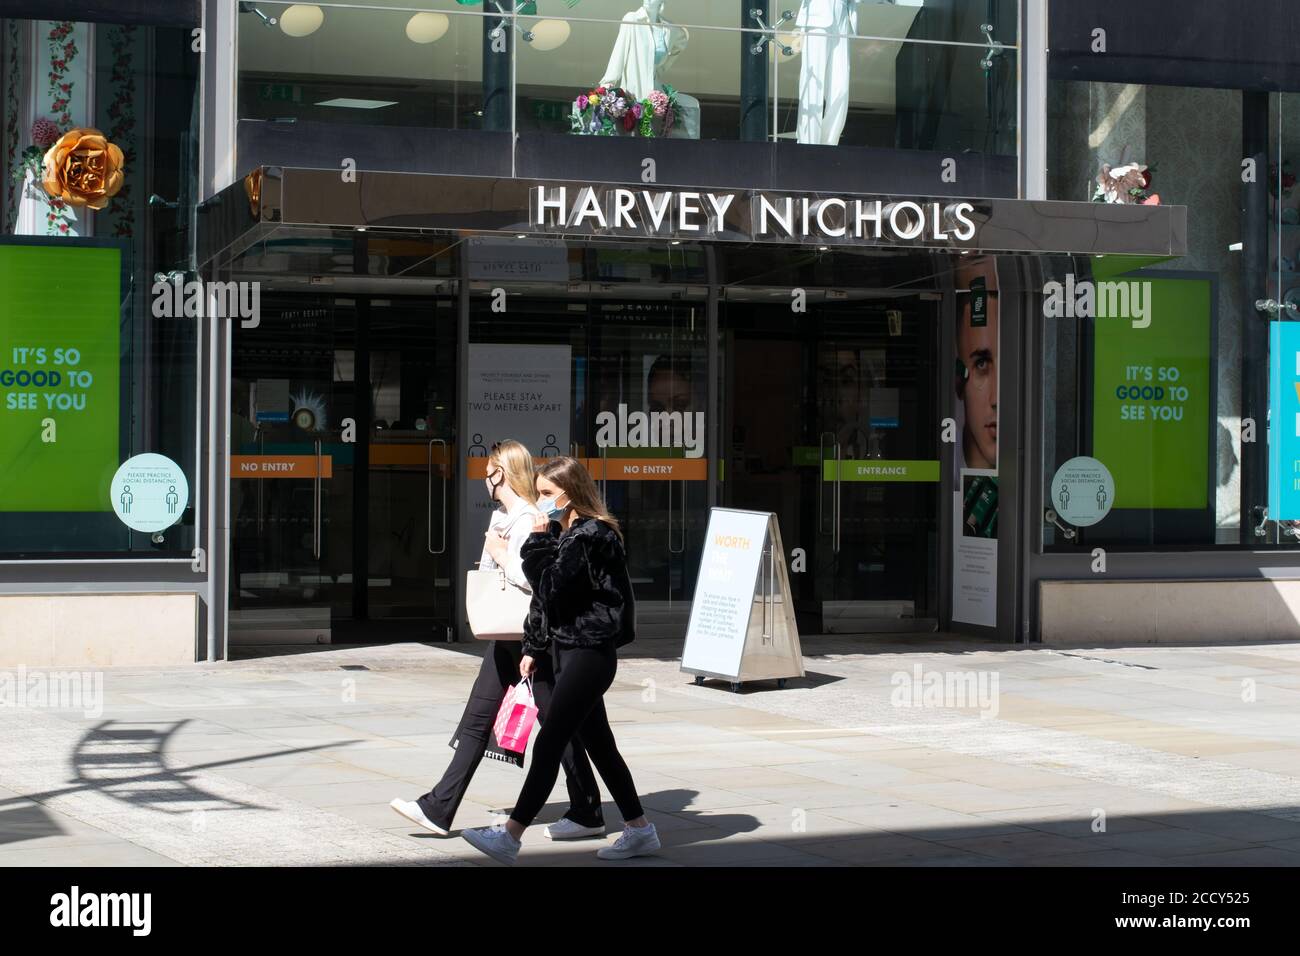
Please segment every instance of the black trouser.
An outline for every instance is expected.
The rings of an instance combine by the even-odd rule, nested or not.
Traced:
[[[507,687],[520,681],[519,664],[522,655],[521,642],[494,641],[486,650],[481,667],[454,738],[455,754],[438,784],[417,801],[428,819],[448,830],[473,776],[482,759]],[[560,759],[565,771],[570,806],[565,816],[584,826],[604,826],[600,793],[590,762],[577,742],[564,748]],[[553,664],[549,654],[537,657],[537,669],[533,676],[533,690],[539,709],[539,722],[548,721],[555,680]]]
[[[617,654],[612,642],[593,648],[576,648],[553,645],[555,683],[546,717],[535,740],[531,766],[510,818],[526,828],[544,805],[556,781],[564,752],[571,740],[581,745],[590,757],[612,795],[625,821],[639,818],[643,812],[629,769],[618,751],[603,703],[603,694],[611,686],[617,667]]]

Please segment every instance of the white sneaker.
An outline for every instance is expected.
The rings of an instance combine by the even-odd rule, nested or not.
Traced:
[[[474,847],[498,862],[507,865],[513,865],[518,855],[521,843],[510,835],[503,825],[464,830],[461,836]]]
[[[425,829],[442,836],[449,836],[449,830],[442,828],[427,817],[417,801],[406,801],[396,797],[390,803],[390,807],[400,815]]]
[[[624,830],[615,843],[599,850],[597,854],[599,858],[609,860],[621,860],[636,856],[649,854],[661,848],[661,844],[657,835],[657,831],[653,823],[647,823],[646,827],[638,829],[625,825]]]
[[[605,837],[606,831],[605,825],[590,827],[584,826],[566,817],[549,825],[544,830],[544,835],[547,839],[556,840],[573,840],[597,836]]]

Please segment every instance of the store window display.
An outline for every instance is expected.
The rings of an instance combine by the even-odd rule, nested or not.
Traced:
[[[797,139],[800,144],[838,145],[848,117],[850,90],[850,38],[857,30],[859,0],[803,0],[796,21],[796,28],[803,32],[802,61],[799,91],[799,109]]]
[[[644,0],[642,6],[624,15],[610,59],[599,85],[609,89],[623,88],[639,100],[647,99],[652,92],[664,88],[663,75],[689,44],[689,31],[664,17],[665,0]],[[700,105],[697,99],[677,91],[677,99],[679,122],[669,135],[684,138],[699,139]]]

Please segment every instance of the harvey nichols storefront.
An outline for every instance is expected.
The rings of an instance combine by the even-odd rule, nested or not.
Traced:
[[[288,4],[118,1],[90,13],[68,0],[16,0],[0,23],[0,416],[0,666],[168,663],[223,658],[243,644],[466,639],[461,580],[478,556],[488,516],[481,471],[492,442],[516,437],[540,458],[565,453],[585,460],[626,531],[644,635],[683,636],[711,506],[769,510],[778,516],[802,633],[969,631],[1007,641],[1141,640],[1184,609],[1201,630],[1162,625],[1172,637],[1295,633],[1300,554],[1285,546],[1300,525],[1263,520],[1267,446],[1244,433],[1268,419],[1261,370],[1269,352],[1254,303],[1286,299],[1280,252],[1258,239],[1295,227],[1262,178],[1216,208],[1182,206],[1200,194],[1187,150],[1162,151],[1164,206],[1079,202],[1126,144],[1091,145],[1092,116],[1045,116],[1045,49],[1066,50],[1067,35],[1046,41],[1042,3],[866,4],[843,30],[852,50],[848,115],[830,122],[801,79],[819,66],[763,3],[669,4],[671,46],[680,125],[655,135],[593,135],[581,104],[636,32],[623,24],[635,0],[584,0],[579,14],[548,11],[545,18],[435,0],[420,12],[347,2],[288,15]],[[68,211],[12,172],[69,127],[95,127],[123,150],[125,185],[102,209]],[[1263,170],[1290,140],[1260,123],[1268,98],[1213,131],[1234,183],[1245,132]],[[1073,64],[1064,83],[1104,119],[1112,107]],[[1262,599],[1231,602],[1218,588],[1252,589]]]
[[[347,183],[334,171],[267,167],[222,192],[200,215],[200,244],[211,303],[227,317],[214,325],[217,374],[212,392],[217,510],[228,515],[209,553],[231,643],[467,638],[459,583],[478,556],[489,512],[481,481],[486,450],[505,437],[524,441],[538,458],[567,453],[586,462],[626,531],[643,634],[683,635],[710,506],[773,510],[780,519],[800,628],[805,633],[909,632],[972,627],[1012,639],[1024,618],[1017,544],[1025,521],[1023,364],[1045,280],[1105,253],[1177,256],[1186,212],[1180,208],[791,192],[363,172]]]

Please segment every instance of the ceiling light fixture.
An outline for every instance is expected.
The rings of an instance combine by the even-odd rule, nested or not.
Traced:
[[[328,107],[362,109],[376,109],[396,105],[398,101],[385,101],[344,97],[341,97],[315,103],[316,106]]]
[[[316,32],[322,26],[324,19],[324,12],[319,6],[312,4],[293,4],[282,12],[279,22],[280,28],[286,35],[297,38],[306,37]]]
[[[435,42],[440,39],[448,32],[450,21],[447,15],[435,12],[421,12],[412,16],[408,22],[405,29],[406,36],[413,42],[419,44],[426,44]]]
[[[541,52],[548,52],[560,48],[571,36],[571,27],[567,21],[554,19],[547,19],[536,22],[530,31],[532,38],[528,41],[533,48]]]

